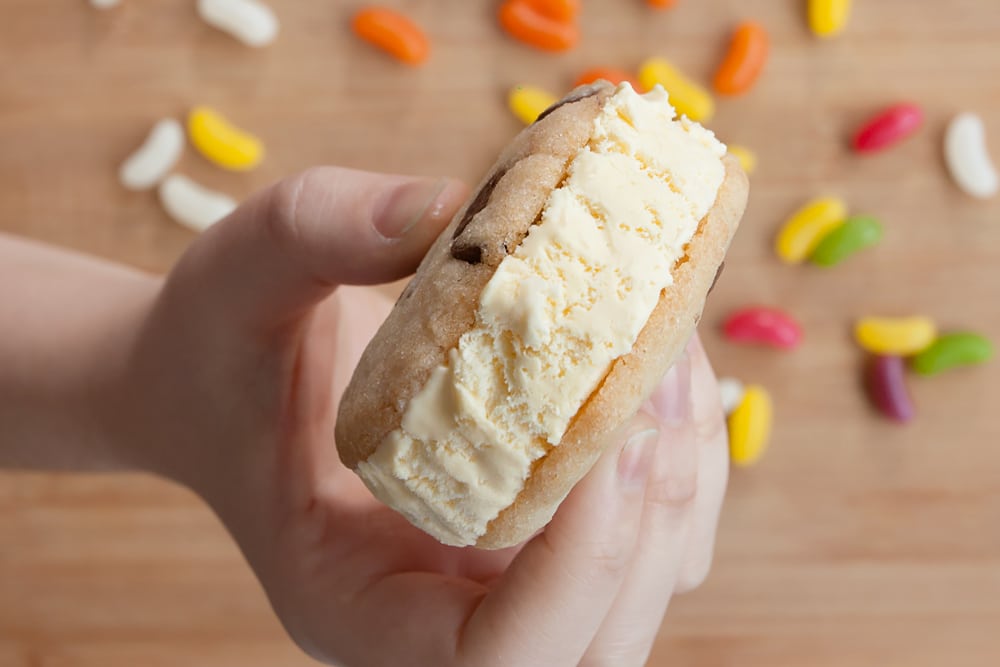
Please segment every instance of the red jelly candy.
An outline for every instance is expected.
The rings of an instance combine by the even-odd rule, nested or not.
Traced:
[[[868,365],[866,381],[869,397],[876,408],[889,419],[900,422],[909,422],[915,415],[915,410],[905,382],[905,364],[903,358],[896,356],[874,356]]]
[[[752,307],[733,312],[724,324],[724,334],[729,340],[734,342],[762,344],[782,349],[792,349],[798,346],[802,337],[801,326],[790,316],[777,308],[759,307]]]
[[[920,107],[912,104],[901,104],[890,107],[868,121],[856,134],[853,143],[854,149],[858,152],[865,153],[883,150],[901,141],[916,132],[921,126],[923,122],[923,113]]]

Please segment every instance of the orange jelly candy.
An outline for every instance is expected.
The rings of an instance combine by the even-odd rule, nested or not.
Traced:
[[[579,30],[575,23],[557,20],[539,10],[535,3],[530,0],[508,0],[501,5],[498,15],[499,21],[504,30],[513,38],[539,49],[549,51],[564,51],[572,48],[579,42]]]
[[[360,37],[405,63],[412,65],[422,64],[428,58],[430,50],[429,42],[423,31],[409,18],[393,10],[379,7],[370,7],[361,10],[355,15],[352,26],[355,33]]]
[[[733,35],[728,53],[716,72],[713,84],[718,93],[726,95],[737,95],[745,93],[753,86],[763,69],[768,57],[769,47],[769,37],[767,31],[761,24],[747,20],[739,25]]]
[[[579,0],[529,0],[529,4],[533,5],[538,12],[554,20],[564,22],[569,22],[574,20],[579,12]]]

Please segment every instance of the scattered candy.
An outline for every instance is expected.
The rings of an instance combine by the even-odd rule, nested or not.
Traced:
[[[902,358],[898,356],[874,356],[867,367],[866,382],[870,399],[876,408],[888,418],[900,422],[909,422],[915,415],[914,406],[906,385],[905,374],[905,366]]]
[[[94,7],[98,9],[108,9],[116,6],[120,4],[120,0],[90,0],[90,4]]]
[[[724,335],[732,342],[761,344],[781,349],[793,349],[798,346],[802,338],[801,326],[790,316],[777,308],[759,307],[752,307],[736,311],[730,315],[723,327]]]
[[[564,22],[569,22],[574,20],[579,12],[579,0],[528,0],[538,12],[554,20]]]
[[[177,222],[195,231],[203,231],[232,212],[236,207],[236,202],[227,196],[210,190],[179,174],[172,174],[161,182],[159,189],[159,198],[168,215]]]
[[[866,248],[874,246],[882,239],[883,229],[878,220],[870,216],[852,216],[822,239],[812,254],[811,261],[818,266],[829,267],[836,265],[848,257]]]
[[[755,153],[748,148],[743,146],[730,144],[727,151],[738,159],[743,170],[749,175],[755,171],[757,163],[757,157]]]
[[[842,224],[847,214],[847,207],[841,199],[825,197],[813,200],[800,209],[785,223],[776,240],[775,248],[779,257],[788,264],[800,263],[810,256],[826,235]]]
[[[214,27],[228,33],[248,46],[261,47],[270,44],[276,37],[278,30],[278,21],[270,8],[258,0],[198,0],[197,9],[201,18]]]
[[[360,10],[355,14],[352,24],[352,28],[356,35],[391,55],[402,62],[411,65],[419,65],[427,60],[430,50],[429,42],[423,31],[409,18],[393,10],[379,7],[371,7]]]
[[[912,359],[911,364],[914,371],[925,376],[935,375],[957,367],[979,365],[987,362],[993,358],[994,350],[990,340],[978,334],[965,332],[944,335],[938,338],[929,346]]]
[[[574,83],[574,87],[591,83],[601,79],[608,81],[613,84],[617,85],[622,82],[628,82],[634,90],[639,91],[641,87],[638,81],[629,73],[621,69],[606,67],[594,67],[583,72]]]
[[[543,111],[557,102],[557,97],[544,90],[533,86],[519,85],[512,88],[508,96],[508,105],[512,113],[526,125],[532,124]]]
[[[933,343],[937,335],[937,328],[933,321],[925,317],[890,318],[866,317],[856,323],[854,332],[857,343],[865,350],[875,355],[909,356],[922,351]]]
[[[714,101],[708,91],[686,77],[669,62],[662,58],[651,58],[642,64],[639,70],[639,81],[644,89],[650,90],[658,83],[668,92],[670,102],[680,115],[684,115],[697,122],[708,121],[714,113]]]
[[[535,48],[548,51],[564,51],[572,48],[579,42],[579,31],[575,23],[555,20],[540,12],[530,0],[506,0],[500,7],[498,15],[499,21],[504,30],[512,37]]]
[[[810,28],[815,35],[824,38],[832,37],[841,33],[846,26],[850,15],[851,5],[851,0],[808,0],[808,15]]]
[[[982,199],[987,199],[997,194],[1000,184],[1000,179],[988,151],[982,119],[974,113],[964,112],[952,119],[946,130],[944,150],[946,163],[953,179],[962,190],[971,196]]]
[[[752,385],[746,388],[742,401],[729,417],[730,456],[733,463],[738,466],[749,466],[759,460],[768,445],[773,419],[772,401],[767,391],[762,386]]]
[[[263,146],[257,138],[231,124],[217,112],[207,107],[196,107],[189,114],[187,123],[189,135],[192,143],[206,158],[223,168],[235,171],[247,171],[257,166],[263,158],[264,152]]]
[[[763,69],[768,57],[769,47],[769,39],[767,31],[760,23],[747,21],[740,24],[735,30],[726,56],[717,70],[713,83],[716,92],[725,95],[739,95],[745,93],[753,86]]]
[[[151,188],[161,181],[179,160],[184,146],[184,133],[180,123],[173,119],[162,119],[156,123],[141,146],[124,161],[119,170],[119,179],[123,186],[130,190],[143,190]]]
[[[879,151],[890,147],[915,133],[921,126],[923,122],[923,111],[919,106],[912,104],[899,104],[888,108],[866,122],[856,134],[853,143],[854,149],[860,153],[867,153]]]
[[[740,380],[730,377],[723,377],[718,380],[718,384],[721,404],[725,415],[730,415],[739,406],[743,399],[745,391],[744,386]]]

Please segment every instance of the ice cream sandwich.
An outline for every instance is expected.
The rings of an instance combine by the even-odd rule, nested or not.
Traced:
[[[710,131],[674,112],[662,88],[640,96],[626,82],[617,87],[602,82],[578,88],[547,110],[515,138],[433,246],[362,357],[340,403],[335,435],[341,460],[362,478],[372,493],[443,544],[496,549],[522,542],[545,525],[576,482],[592,467],[608,434],[632,417],[691,337],[745,206],[749,186],[744,172]]]

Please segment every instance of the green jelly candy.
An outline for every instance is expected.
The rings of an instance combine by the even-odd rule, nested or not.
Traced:
[[[845,220],[844,224],[835,229],[823,238],[812,254],[811,261],[818,266],[828,267],[836,265],[851,255],[861,250],[876,244],[881,240],[883,233],[882,225],[874,218],[870,216],[852,216]]]
[[[994,352],[993,346],[990,340],[978,334],[972,333],[954,333],[941,336],[926,349],[915,356],[911,362],[913,370],[919,374],[930,376],[958,367],[975,365],[984,363],[992,359]]]

